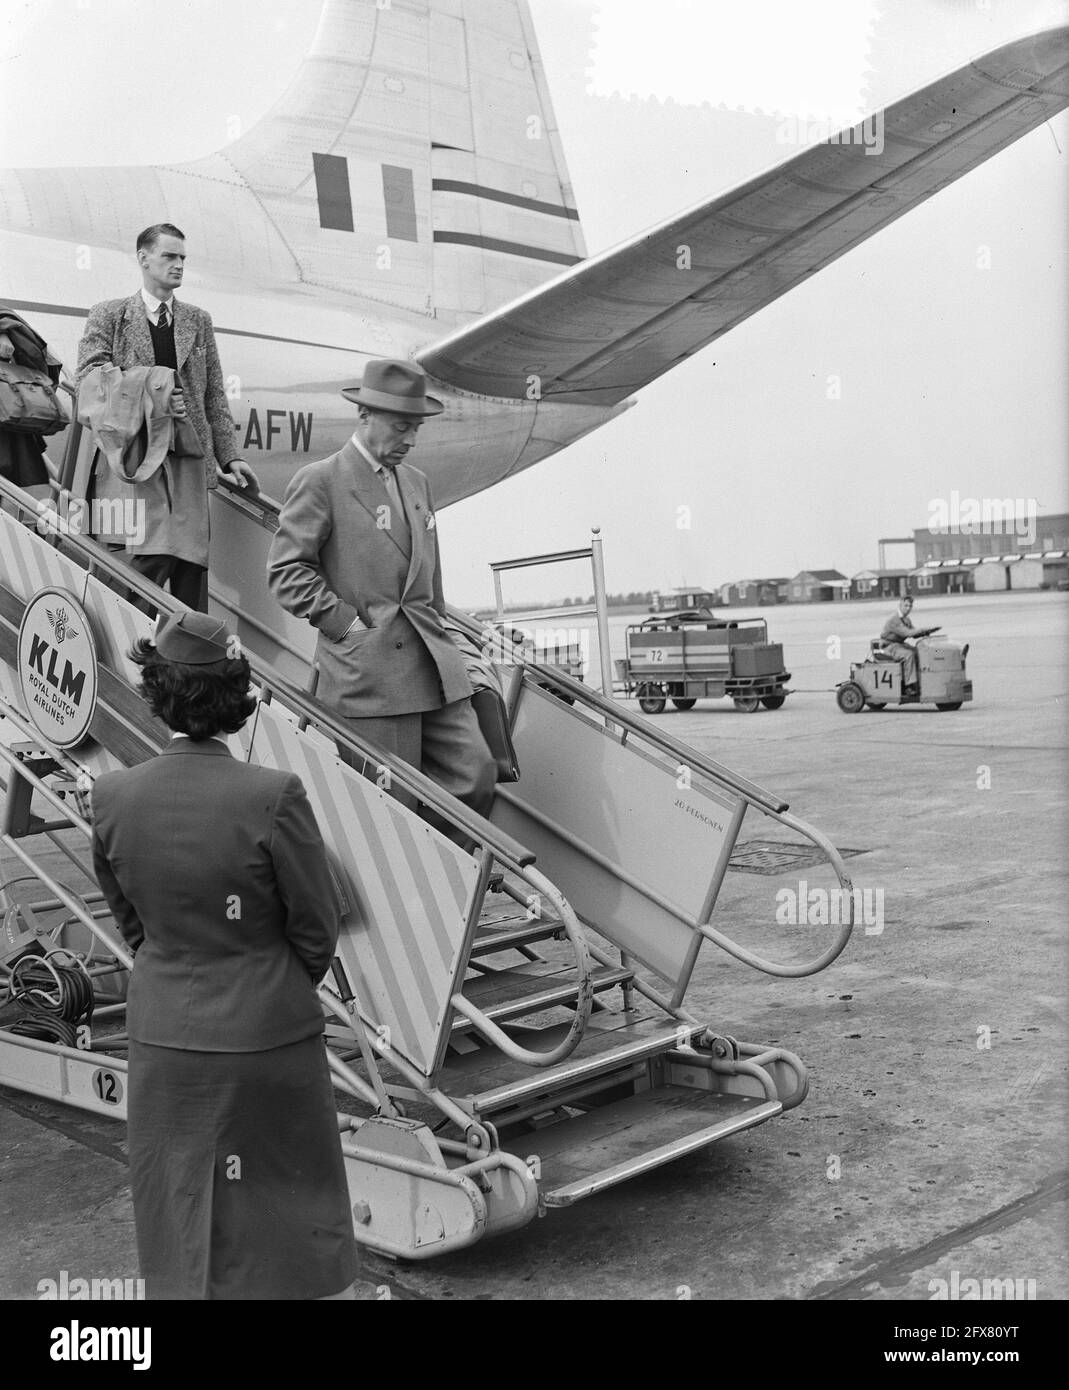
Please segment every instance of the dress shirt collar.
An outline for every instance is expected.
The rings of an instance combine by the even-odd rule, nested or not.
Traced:
[[[174,300],[173,293],[164,300],[159,299],[149,293],[143,286],[140,294],[145,307],[146,313],[152,321],[156,321],[160,305],[166,302],[169,315],[173,318],[174,306]]]
[[[374,458],[355,432],[350,441],[378,475],[392,474],[393,470]]]
[[[171,735],[171,742],[173,743],[179,740],[187,740],[191,737],[185,733],[173,731]],[[212,736],[206,741],[220,743],[223,747],[227,747],[226,740],[220,736]]]

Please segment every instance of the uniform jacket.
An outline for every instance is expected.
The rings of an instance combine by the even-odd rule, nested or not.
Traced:
[[[320,631],[315,656],[320,669],[318,698],[345,717],[388,716],[430,710],[472,695],[463,658],[443,627],[444,605],[433,503],[427,477],[412,465],[399,464],[395,474],[409,523],[394,516],[387,489],[351,441],[339,453],[300,468],[288,487],[268,562],[268,583],[278,602],[288,611],[311,622]],[[357,617],[364,627],[344,635]]]
[[[188,418],[194,427],[203,448],[205,477],[208,489],[217,486],[216,463],[224,468],[241,453],[236,444],[235,425],[229,409],[210,314],[197,307],[174,298],[174,334],[179,383],[183,389]],[[90,309],[87,325],[79,345],[77,379],[79,385],[93,368],[109,362],[123,370],[136,366],[155,366],[155,354],[144,304],[140,291],[129,298],[100,302]]]
[[[304,1039],[321,1031],[324,1017],[313,987],[330,966],[338,933],[337,905],[321,835],[298,776],[236,761],[221,742],[177,739],[157,757],[133,768],[101,775],[93,788],[94,860],[98,880],[124,939],[136,954],[127,1003],[128,1034],[136,1041],[179,1049],[234,1052],[266,1050]]]

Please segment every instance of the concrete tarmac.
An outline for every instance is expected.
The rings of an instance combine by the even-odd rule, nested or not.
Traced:
[[[792,1049],[810,1067],[811,1089],[805,1104],[776,1120],[469,1251],[418,1265],[364,1257],[359,1296],[369,1299],[928,1300],[955,1280],[1020,1280],[1018,1296],[1060,1300],[1069,1294],[1066,1230],[1066,927],[1068,595],[1002,594],[920,601],[914,620],[968,642],[975,701],[954,714],[927,707],[843,715],[832,693],[894,604],[863,603],[760,610],[786,651],[795,692],[780,711],[741,715],[725,700],[657,716],[654,722],[789,801],[793,812],[855,852],[848,865],[873,910],[840,958],[823,974],[796,981],[761,976],[706,944],[686,1001],[722,1033]],[[33,1299],[40,1280],[60,1275],[130,1277],[137,1274],[122,1125],[0,1089],[0,1299]],[[713,924],[770,953],[797,960],[820,949],[829,929],[774,923],[775,893],[787,883],[831,884],[814,869],[779,878],[729,873]],[[773,827],[747,818],[740,840],[758,838]],[[21,872],[5,854],[3,878]]]

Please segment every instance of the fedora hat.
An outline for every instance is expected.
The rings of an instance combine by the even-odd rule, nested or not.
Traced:
[[[444,408],[441,401],[425,394],[426,377],[417,368],[403,361],[384,359],[377,359],[367,362],[362,382],[358,386],[345,389],[341,392],[344,398],[356,404],[372,409],[407,415],[428,416],[440,414]]]

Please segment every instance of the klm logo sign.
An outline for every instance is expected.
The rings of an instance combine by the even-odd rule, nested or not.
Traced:
[[[97,694],[97,660],[88,617],[75,596],[59,589],[46,589],[36,594],[27,605],[19,630],[18,672],[26,713],[44,740],[61,749],[72,748],[87,736],[95,710]]]
[[[38,635],[33,634],[27,662],[65,701],[73,701],[73,706],[77,706],[82,700],[86,678],[85,670],[76,671],[68,657],[63,659],[62,674],[58,673],[58,663],[61,658],[57,649],[51,646]],[[72,714],[75,708],[70,706]]]

